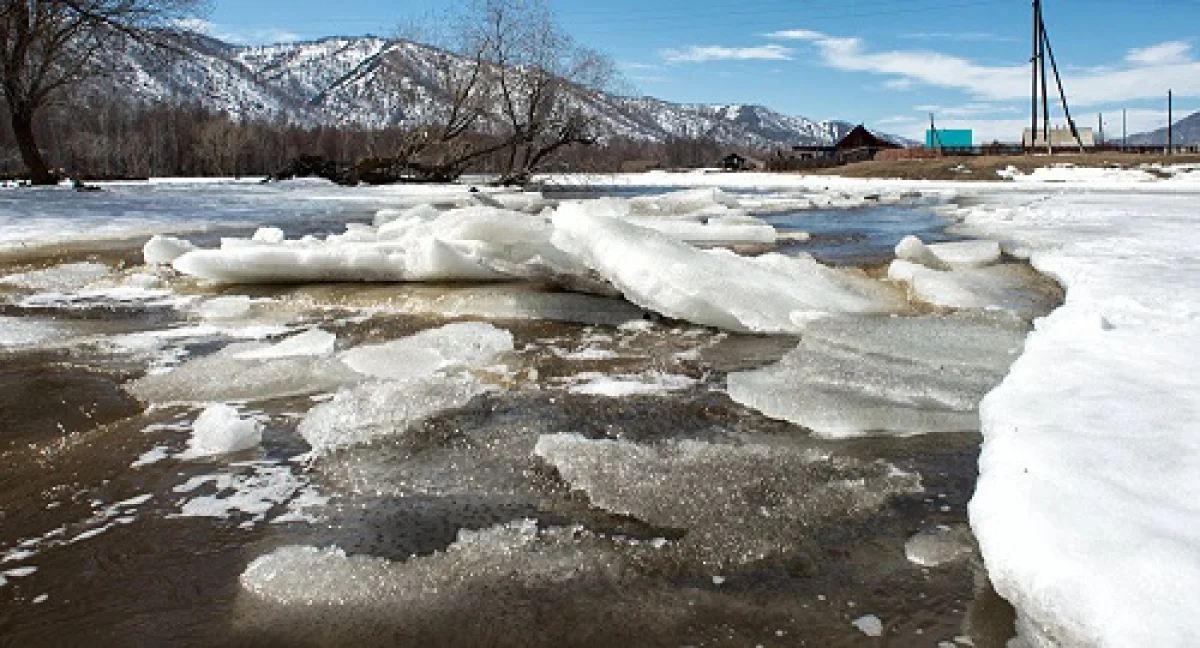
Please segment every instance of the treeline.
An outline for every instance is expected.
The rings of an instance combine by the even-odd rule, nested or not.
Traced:
[[[83,179],[119,179],[157,177],[264,176],[276,173],[301,156],[318,156],[330,160],[351,161],[391,157],[406,149],[414,132],[404,128],[374,129],[297,126],[284,120],[238,120],[195,104],[128,105],[113,97],[90,97],[71,105],[57,105],[47,110],[37,133],[50,167]],[[637,171],[653,168],[690,168],[715,165],[729,151],[707,138],[681,139],[662,143],[605,138],[593,145],[559,149],[541,168],[546,171],[585,172]],[[0,177],[18,178],[24,169],[7,117],[0,106]],[[472,161],[468,173],[503,173],[509,160],[500,152]]]

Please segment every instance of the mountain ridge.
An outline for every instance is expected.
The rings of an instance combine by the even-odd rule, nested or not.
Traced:
[[[1175,122],[1173,138],[1176,145],[1183,146],[1200,145],[1200,111]],[[1164,127],[1156,130],[1128,136],[1128,144],[1136,146],[1166,146],[1168,138],[1168,129]]]
[[[313,41],[259,46],[237,46],[209,36],[197,35],[187,40],[185,55],[165,65],[156,64],[145,53],[127,52],[116,66],[116,81],[144,101],[191,101],[239,119],[283,120],[300,125],[378,128],[419,124],[437,104],[442,91],[436,84],[434,47],[403,40],[374,37],[328,37]],[[676,138],[708,137],[730,148],[765,151],[797,145],[831,145],[855,127],[846,121],[821,121],[783,114],[756,104],[678,104],[647,96],[635,97],[597,92],[580,92],[573,95],[597,120],[601,132],[609,137],[660,143]],[[389,76],[404,89],[403,96],[387,90],[382,79]]]

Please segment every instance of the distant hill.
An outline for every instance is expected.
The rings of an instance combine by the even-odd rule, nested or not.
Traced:
[[[1194,145],[1200,145],[1200,111],[1176,122],[1173,136],[1175,144],[1183,146]],[[1154,131],[1129,136],[1128,144],[1138,146],[1167,146],[1168,131],[1165,127]]]
[[[408,41],[370,37],[341,38],[257,47],[240,47],[198,34],[191,42],[189,56],[165,66],[135,52],[125,52],[118,66],[117,81],[135,97],[148,101],[194,102],[239,118],[282,120],[303,125],[380,127],[418,124],[446,94],[437,84],[434,49]],[[629,97],[580,90],[575,97],[596,118],[607,135],[657,143],[680,137],[707,137],[732,148],[768,150],[793,145],[831,145],[855,127],[852,123],[785,115],[759,105],[743,104],[723,105],[677,104],[649,97]],[[387,90],[383,78],[400,79],[407,91],[407,99]],[[903,138],[879,134],[904,144]]]

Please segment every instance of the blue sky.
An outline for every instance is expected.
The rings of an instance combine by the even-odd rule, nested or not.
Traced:
[[[978,140],[1016,140],[1029,117],[1030,2],[1020,0],[549,0],[560,23],[579,41],[613,57],[633,92],[679,102],[762,104],[788,114],[865,123],[870,127],[920,139],[932,111],[941,127],[975,128]],[[1108,138],[1120,137],[1125,110],[1130,134],[1165,126],[1167,89],[1175,89],[1176,119],[1200,109],[1200,0],[1044,0],[1047,25],[1077,122],[1095,128],[1102,113]],[[446,6],[446,0],[216,0],[208,18],[210,34],[233,41],[254,44],[338,35],[391,35]]]

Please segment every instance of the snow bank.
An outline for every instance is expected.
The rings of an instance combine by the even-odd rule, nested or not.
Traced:
[[[808,327],[799,346],[777,364],[754,371],[730,374],[727,393],[736,401],[770,416],[802,425],[821,437],[842,438],[881,434],[904,436],[927,433],[974,430],[979,426],[976,409],[983,396],[1000,381],[1020,351],[1024,328],[1015,322],[1001,317],[912,317],[838,318],[815,322]]]
[[[663,234],[598,213],[585,204],[562,205],[554,217],[553,244],[574,255],[614,285],[634,304],[670,317],[736,331],[779,332],[799,330],[806,321],[836,313],[877,313],[897,311],[904,306],[902,299],[886,287],[860,273],[829,268],[807,256],[793,257],[771,254],[758,257],[742,257],[725,250],[700,250]]]
[[[983,401],[981,412],[985,438],[977,490],[969,512],[993,585],[1019,610],[1024,637],[1031,645],[1146,646],[1188,646],[1196,644],[1195,612],[1200,609],[1200,479],[1200,325],[1200,240],[1196,227],[1196,195],[1151,195],[1138,192],[1113,195],[1060,195],[1022,207],[1016,200],[992,199],[992,209],[969,212],[967,224],[987,234],[1017,240],[1028,246],[1035,267],[1058,278],[1068,288],[1065,306],[1039,322],[1007,379]]]

